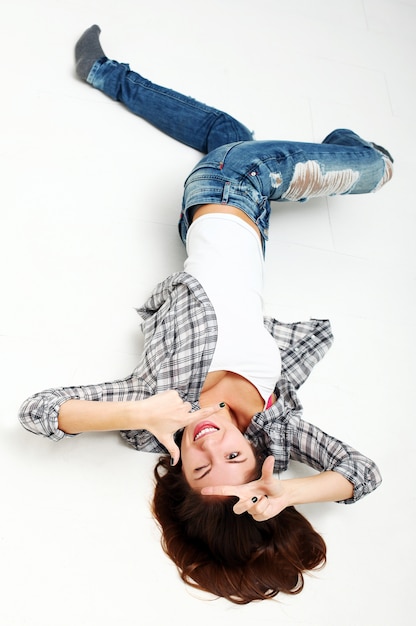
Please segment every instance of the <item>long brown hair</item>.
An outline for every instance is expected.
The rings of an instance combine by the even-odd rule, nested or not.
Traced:
[[[193,587],[225,598],[237,604],[246,604],[252,601],[272,598],[280,592],[295,594],[300,592],[304,585],[303,572],[324,566],[326,559],[326,548],[324,540],[313,528],[307,519],[293,507],[286,508],[277,516],[267,521],[257,522],[247,513],[236,515],[232,508],[237,499],[233,497],[221,498],[203,496],[191,488],[183,475],[180,462],[171,468],[168,457],[161,457],[154,470],[155,486],[152,510],[162,532],[161,540],[163,549],[176,565],[183,581]]]

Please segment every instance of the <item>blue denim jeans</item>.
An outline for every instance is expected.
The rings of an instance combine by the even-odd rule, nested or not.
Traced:
[[[227,114],[174,91],[154,84],[131,70],[128,65],[109,60],[105,57],[95,62],[87,79],[90,84],[115,100],[121,102],[131,111],[175,139],[205,154],[186,180],[179,229],[180,235],[184,243],[194,207],[209,203],[231,205],[243,210],[257,225],[262,235],[263,243],[267,240],[271,201],[304,201],[313,197],[346,194],[362,194],[376,191],[392,177],[392,162],[385,154],[350,130],[338,129],[329,134],[320,144],[284,141],[255,141],[251,132],[241,123]]]

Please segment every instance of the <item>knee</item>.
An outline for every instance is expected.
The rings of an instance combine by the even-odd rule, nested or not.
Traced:
[[[225,113],[220,112],[216,116],[207,136],[207,152],[226,144],[242,141],[253,141],[253,133],[239,121]]]

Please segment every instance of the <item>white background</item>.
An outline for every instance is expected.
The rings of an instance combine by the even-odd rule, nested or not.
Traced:
[[[0,7],[1,94],[0,307],[1,402],[0,623],[5,626],[132,626],[138,624],[263,624],[329,626],[385,626],[410,624],[414,574],[415,336],[415,169],[414,165],[416,92],[414,83],[416,1],[378,0],[151,0],[2,0]],[[379,463],[385,482],[375,493],[351,507],[329,503],[301,508],[328,543],[328,565],[308,580],[302,594],[240,607],[189,590],[159,546],[159,534],[149,511],[155,457],[128,449],[116,433],[86,435],[56,443],[27,434],[17,422],[18,407],[27,396],[46,387],[99,382],[130,374],[143,346],[135,306],[141,305],[157,282],[180,268],[185,254],[176,229],[184,178],[201,155],[167,137],[73,76],[73,47],[80,34],[94,22],[102,26],[102,43],[107,56],[128,63],[146,77],[229,112],[256,131],[256,138],[319,141],[335,127],[348,127],[391,150],[396,165],[394,180],[376,195],[313,200],[309,203],[274,205],[267,259],[266,311],[286,322],[322,316],[331,318],[336,343],[300,392],[306,419],[358,448]]]

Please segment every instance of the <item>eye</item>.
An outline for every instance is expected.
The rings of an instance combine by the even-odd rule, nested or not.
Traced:
[[[202,470],[207,468],[209,466],[207,465],[203,465],[205,466],[198,467],[194,469],[194,472],[198,472]]]
[[[240,455],[240,452],[233,452],[225,456],[227,460],[232,460],[236,458]]]

